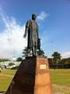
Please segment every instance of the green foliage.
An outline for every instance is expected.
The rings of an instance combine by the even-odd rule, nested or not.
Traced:
[[[64,64],[70,64],[70,58],[64,58],[60,61]]]
[[[15,64],[11,62],[11,63],[8,64],[8,66],[10,66],[15,65]]]
[[[10,59],[1,59],[0,57],[0,62],[10,61],[8,60]]]
[[[53,63],[56,64],[60,63],[61,59],[61,57],[60,53],[56,52],[55,51],[52,55],[53,59]]]
[[[23,52],[23,56],[26,57],[28,53],[28,51],[27,47],[26,47]]]
[[[18,57],[16,61],[22,61],[22,58],[20,57]]]
[[[27,47],[26,47],[23,52],[23,54],[25,57],[28,56],[28,55],[30,51]],[[43,50],[39,49],[37,52],[38,55],[43,55],[44,57],[44,53],[45,54]]]

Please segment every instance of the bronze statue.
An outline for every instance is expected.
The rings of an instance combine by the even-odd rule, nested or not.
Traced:
[[[27,20],[25,31],[24,37],[28,36],[26,37],[28,37],[27,49],[29,54],[36,55],[37,55],[40,49],[40,41],[38,31],[38,25],[36,21],[36,15],[34,14],[32,14],[32,19],[28,21]]]

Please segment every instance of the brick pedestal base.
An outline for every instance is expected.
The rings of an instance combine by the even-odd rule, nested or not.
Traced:
[[[51,83],[50,74],[48,62],[47,58],[41,57],[37,57],[36,64],[36,70],[35,79],[35,83],[34,94],[52,94],[51,87]]]
[[[19,67],[19,68],[14,77],[6,93],[7,94],[52,94],[51,91],[51,83],[49,69],[47,58],[43,57],[28,57],[24,60],[23,60]]]

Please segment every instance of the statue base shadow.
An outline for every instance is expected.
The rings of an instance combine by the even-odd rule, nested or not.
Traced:
[[[51,84],[50,73],[49,69],[48,60],[46,57],[42,56],[31,56],[33,57],[28,57],[24,60],[22,61],[19,67],[19,68],[16,73],[7,91],[5,94],[52,94],[52,89]]]

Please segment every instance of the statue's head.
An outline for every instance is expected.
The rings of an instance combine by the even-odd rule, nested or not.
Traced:
[[[36,15],[34,14],[32,14],[32,20],[36,20]]]

